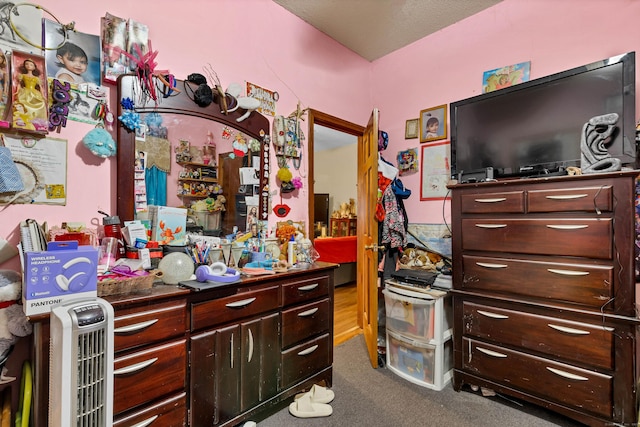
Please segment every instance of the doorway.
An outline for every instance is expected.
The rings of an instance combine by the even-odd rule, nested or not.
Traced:
[[[309,176],[314,178],[309,180],[309,236],[315,236],[315,191],[325,192],[320,185],[316,191],[316,177],[325,174],[336,175],[337,171],[344,168],[335,167],[330,171],[315,170],[316,164],[315,157],[317,152],[326,148],[326,144],[329,143],[329,149],[345,153],[351,152],[349,148],[345,149],[341,148],[343,144],[354,144],[351,170],[357,173],[357,148],[358,138],[362,136],[364,129],[363,127],[323,113],[309,109],[309,128],[307,141],[309,156]],[[353,282],[341,284],[335,288],[334,297],[334,345],[337,345],[357,335],[362,333],[362,318],[359,307],[357,283]],[[336,192],[335,185],[331,192],[333,204],[330,205],[329,214],[338,207],[334,205],[349,200],[342,200],[346,193]],[[348,184],[357,187],[357,174],[354,173],[354,180]],[[354,195],[358,192],[353,190]]]

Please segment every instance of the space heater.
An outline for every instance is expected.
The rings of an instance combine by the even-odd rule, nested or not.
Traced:
[[[50,316],[50,359],[49,390],[49,427],[112,427],[113,419],[114,310],[108,302],[100,298],[70,301],[53,307]]]

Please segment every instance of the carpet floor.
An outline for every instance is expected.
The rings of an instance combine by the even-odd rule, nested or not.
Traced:
[[[386,368],[371,369],[363,337],[359,335],[334,348],[333,390],[336,398],[332,403],[333,415],[321,418],[296,418],[289,413],[288,408],[283,409],[266,419],[258,423],[258,427],[319,426],[415,427],[420,426],[472,427],[487,426],[498,427],[507,426],[547,427],[552,426],[575,427],[581,424],[537,406],[503,396],[483,397],[480,392],[465,391],[455,392],[450,383],[441,392],[422,387],[405,380]]]

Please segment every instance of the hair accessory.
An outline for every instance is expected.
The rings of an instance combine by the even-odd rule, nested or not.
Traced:
[[[59,19],[48,10],[41,6],[33,3],[23,2],[14,4],[8,3],[12,6],[8,12],[3,11],[2,18],[3,24],[6,25],[8,19],[12,31],[17,35],[25,42],[30,45],[41,50],[56,50],[63,46],[68,40],[68,34],[70,31],[75,32],[75,22],[71,22],[67,24],[62,24]],[[61,26],[60,31],[63,37],[63,39],[58,46],[42,46],[29,40],[21,31],[21,26],[16,26],[13,20],[13,16],[21,16],[17,8],[27,6],[46,12],[56,22]]]
[[[122,115],[118,117],[121,122],[128,130],[132,130],[139,129],[141,125],[141,121],[140,116],[137,112],[130,110],[125,110]]]
[[[378,151],[383,151],[387,148],[389,140],[387,132],[383,131],[379,131],[378,136]]]
[[[121,101],[121,106],[126,110],[133,110],[134,108],[134,103],[131,99],[127,97],[128,98],[123,98]]]
[[[202,74],[196,73],[192,73],[187,76],[187,81],[198,85],[204,84],[208,84],[206,79]]]

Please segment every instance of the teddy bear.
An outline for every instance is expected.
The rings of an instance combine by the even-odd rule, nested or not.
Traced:
[[[3,365],[12,349],[14,344],[22,337],[26,336],[32,333],[32,326],[24,312],[22,306],[19,302],[21,298],[21,274],[13,270],[0,269],[0,365]]]
[[[213,205],[213,211],[224,211],[227,209],[225,208],[226,198],[222,195],[218,195]]]

